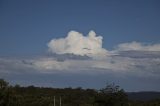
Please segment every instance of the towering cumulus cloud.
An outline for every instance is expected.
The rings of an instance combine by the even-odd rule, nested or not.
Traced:
[[[92,57],[98,56],[99,57],[105,56],[108,55],[108,51],[106,49],[102,48],[102,41],[103,37],[101,36],[96,36],[96,33],[94,31],[90,31],[88,35],[86,36],[85,36],[82,34],[78,32],[74,31],[70,31],[67,36],[66,38],[53,39],[48,43],[49,51],[53,53],[59,54],[72,53],[70,54],[80,55],[84,56],[85,55]]]

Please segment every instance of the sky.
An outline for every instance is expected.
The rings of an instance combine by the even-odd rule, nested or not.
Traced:
[[[76,87],[80,86],[86,88],[93,88],[98,89],[104,87],[106,83],[115,83],[119,85],[127,91],[140,91],[144,90],[151,91],[160,91],[160,86],[158,82],[160,81],[160,11],[160,0],[81,0],[13,0],[0,0],[0,77],[5,79],[13,84],[17,83],[25,86],[33,84],[33,85],[51,87]]]

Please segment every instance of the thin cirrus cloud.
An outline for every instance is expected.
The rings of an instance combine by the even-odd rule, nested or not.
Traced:
[[[102,41],[103,38],[101,36],[97,36],[95,32],[91,30],[87,36],[75,31],[70,31],[67,36],[66,38],[53,39],[49,42],[47,43],[49,52],[53,53],[53,55],[49,56],[42,56],[34,58],[21,59],[5,58],[0,58],[0,69],[1,67],[0,73],[23,73],[21,72],[31,73],[35,72],[36,73],[79,73],[90,74],[111,73],[117,75],[128,75],[143,76],[145,73],[145,76],[149,76],[160,77],[160,71],[159,73],[160,67],[160,44],[146,45],[141,43],[135,42],[119,44],[113,51],[109,51],[106,49],[102,47],[103,42]],[[32,70],[33,71],[28,71],[28,70]]]

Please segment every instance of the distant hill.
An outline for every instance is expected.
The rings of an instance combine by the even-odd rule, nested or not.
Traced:
[[[135,100],[146,101],[156,99],[160,99],[160,92],[154,92],[150,91],[152,92],[127,92],[128,98],[131,100]]]

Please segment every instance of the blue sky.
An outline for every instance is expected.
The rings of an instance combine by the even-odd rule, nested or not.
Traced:
[[[4,78],[14,83],[19,83],[23,85],[32,84],[43,86],[54,86],[58,87],[77,86],[99,88],[103,86],[106,81],[111,82],[115,82],[129,91],[144,90],[156,90],[160,91],[160,86],[157,85],[160,80],[159,66],[160,62],[160,11],[160,0],[13,0],[0,0],[0,70],[0,77]],[[77,36],[80,36],[83,43],[75,47],[73,41],[76,39],[81,39]],[[96,36],[100,35],[103,39],[97,37],[93,37],[96,41],[100,41],[103,45],[95,43],[91,38],[96,32]],[[70,48],[67,49],[63,48],[64,41],[69,43]],[[91,50],[92,55],[89,55],[89,59],[83,55],[88,55],[86,50]],[[99,56],[97,54],[108,56],[103,59]],[[71,34],[67,34],[70,32],[77,37],[73,39]],[[48,57],[48,51],[54,54]],[[72,53],[71,56],[65,55],[65,53]],[[52,85],[52,80],[58,83]],[[58,60],[63,60],[62,65]],[[76,67],[78,71],[74,72],[73,71]],[[97,79],[98,77],[97,84],[93,83]],[[59,38],[63,39],[62,41],[58,40]],[[93,61],[89,60],[94,57]],[[91,34],[87,33],[91,30]],[[88,46],[84,46],[83,44],[87,44]],[[82,62],[87,63],[87,66]],[[140,79],[140,82],[135,79]],[[120,64],[121,61],[124,65]],[[83,57],[84,61],[81,61]],[[95,64],[95,67],[91,66]],[[93,69],[93,72],[89,71]],[[102,70],[99,72],[96,70]],[[77,34],[82,33],[83,35]],[[79,66],[81,64],[84,66]],[[42,70],[47,70],[43,72]]]
[[[100,35],[104,37],[103,42],[103,46],[106,48],[111,49],[115,46],[120,43],[134,41],[138,41],[148,43],[160,43],[160,13],[159,0],[121,0],[123,1],[115,0],[99,0],[101,1],[93,0],[66,0],[68,1],[60,0],[24,0],[0,0],[0,14],[1,12],[0,21],[0,51],[1,55],[30,54],[44,53],[46,49],[46,44],[51,38],[55,38],[64,37],[71,30],[75,30],[85,34],[87,34],[89,30],[94,30]]]

